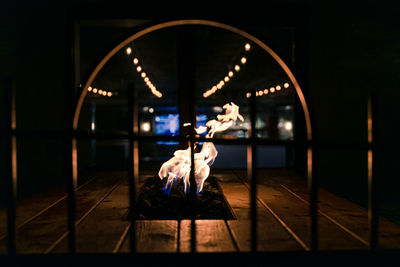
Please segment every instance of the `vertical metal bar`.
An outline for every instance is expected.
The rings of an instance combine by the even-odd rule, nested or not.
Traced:
[[[318,251],[318,211],[317,213],[318,194],[317,179],[315,171],[313,168],[315,166],[316,152],[313,148],[310,142],[307,149],[307,172],[308,188],[310,196],[309,204],[310,214],[310,251]]]
[[[255,90],[251,91],[250,104],[250,137],[250,144],[248,147],[248,176],[251,180],[250,200],[251,206],[250,213],[251,219],[251,251],[256,253],[258,244],[257,235],[257,164],[256,141],[256,121],[257,107]]]
[[[195,91],[196,87],[195,64],[196,57],[195,52],[195,28],[192,26],[183,26],[180,30],[179,34],[178,49],[177,53],[178,59],[178,97],[180,121],[180,134],[183,136],[189,136],[190,140],[189,144],[191,153],[191,167],[189,180],[190,184],[190,188],[188,194],[189,201],[196,202],[197,194],[197,189],[194,172],[195,168],[194,154],[195,150],[194,136],[195,134],[194,129],[196,126],[196,110]],[[190,244],[192,253],[196,252],[196,226],[194,214],[191,215],[191,239]],[[190,127],[183,127],[184,123],[190,122]]]
[[[16,116],[15,93],[15,84],[12,80],[7,80],[5,85],[6,87],[5,105],[6,110],[5,111],[6,149],[6,160],[7,194],[7,247],[9,255],[16,255],[16,208],[17,186],[17,140],[15,135],[16,125]]]
[[[138,187],[139,175],[139,149],[137,137],[138,131],[138,124],[137,93],[135,88],[133,84],[129,88],[129,128],[128,130],[130,135],[129,142],[128,172],[129,186],[129,191],[130,211],[129,215],[131,223],[130,234],[130,253],[135,254],[137,249],[136,239],[135,206]]]
[[[79,26],[76,22],[70,21],[70,45],[68,53],[68,57],[70,57],[71,67],[68,77],[71,83],[70,85],[71,90],[68,94],[69,108],[67,112],[67,128],[66,141],[67,151],[71,151],[71,165],[68,164],[67,171],[67,187],[68,231],[68,252],[72,254],[76,253],[76,199],[75,197],[77,188],[78,178],[77,148],[77,140],[74,134],[73,124],[74,102],[74,94],[76,93],[79,76],[79,69],[77,69],[80,64],[80,62],[77,44],[79,44]]]
[[[377,127],[376,118],[376,95],[370,94],[368,95],[367,112],[367,119],[368,141],[369,148],[367,153],[368,183],[368,221],[369,225],[370,247],[371,250],[376,250],[379,246],[379,231],[378,196],[378,183],[376,175],[377,172],[376,167],[376,131]]]

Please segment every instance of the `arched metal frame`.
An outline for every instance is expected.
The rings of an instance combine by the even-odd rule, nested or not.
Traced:
[[[145,35],[158,30],[176,26],[191,25],[198,25],[209,26],[218,28],[233,32],[251,41],[256,44],[274,58],[288,76],[294,87],[299,98],[303,111],[306,125],[307,151],[307,175],[310,192],[310,200],[311,250],[317,250],[317,193],[315,181],[312,170],[312,149],[311,145],[312,137],[312,131],[310,113],[303,93],[298,82],[289,68],[281,58],[267,45],[259,39],[244,31],[232,26],[218,22],[207,20],[186,20],[178,20],[162,23],[146,28],[132,35],[116,46],[99,62],[91,74],[83,87],[78,99],[75,110],[72,123],[72,130],[76,133],[78,130],[79,117],[88,88],[93,82],[100,71],[109,60],[118,52],[131,42]],[[255,125],[256,107],[255,92],[250,99],[250,118],[251,124],[250,139],[242,142],[248,146],[248,169],[251,180],[251,249],[254,253],[257,249],[256,187],[257,185],[256,178],[256,152],[257,139],[254,133]],[[133,212],[133,205],[136,198],[136,194],[138,177],[138,141],[142,138],[138,136],[137,117],[137,112],[134,103],[131,103],[131,108],[132,120],[130,124],[130,133],[124,137],[129,139],[129,145],[130,155],[129,164],[130,196],[131,212]],[[72,139],[72,175],[70,195],[69,210],[69,223],[70,232],[69,241],[69,248],[70,252],[75,252],[75,226],[73,222],[74,198],[78,177],[77,154],[77,139],[75,134]],[[136,249],[134,223],[134,216],[131,216],[131,232],[130,236],[131,246],[131,252],[135,253]],[[195,227],[194,220],[192,220],[191,235],[191,246],[192,252],[196,252]],[[190,143],[193,152],[193,147],[194,141],[201,141],[200,138],[191,137],[187,138],[181,137],[180,139],[187,139]],[[213,139],[213,142],[226,142],[226,140]],[[192,156],[192,167],[195,162]],[[96,138],[96,134],[92,134],[92,138]],[[194,180],[193,171],[191,175]],[[305,250],[310,250],[307,246]]]

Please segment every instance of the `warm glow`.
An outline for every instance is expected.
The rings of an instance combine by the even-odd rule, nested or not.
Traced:
[[[227,76],[225,76],[224,81],[227,82],[229,81],[229,77]]]
[[[247,59],[244,57],[241,58],[241,63],[244,64],[246,63]]]
[[[94,88],[93,91],[93,93],[97,93],[98,89],[96,88]]]
[[[154,108],[150,108],[148,109],[149,113],[153,113],[154,112]]]
[[[287,131],[291,131],[293,127],[293,125],[291,121],[287,121],[284,123],[284,127]]]
[[[263,91],[261,89],[258,93],[259,96],[262,96],[263,95]]]
[[[142,68],[143,67],[139,66],[136,68],[137,72],[141,72]]]
[[[231,77],[234,75],[233,71],[229,71],[228,76]]]
[[[281,86],[279,84],[277,87],[276,85],[276,90],[279,91],[281,90]]]
[[[221,83],[220,85],[219,83],[217,86],[218,89],[221,89],[222,87]]]
[[[106,90],[105,92],[104,90],[102,94],[104,95],[102,96],[104,96],[108,95],[107,94]]]
[[[135,65],[138,64],[139,61],[136,57],[135,59],[134,57],[133,62]]]
[[[239,65],[235,65],[235,67],[234,67],[236,71],[239,71],[240,70],[240,66]]]
[[[167,178],[167,182],[163,190],[167,194],[169,194],[173,186],[178,180],[183,179],[185,193],[189,192],[190,184],[191,156],[191,147],[186,148],[188,149],[175,151],[173,157],[162,165],[158,174],[161,179]],[[194,154],[194,176],[197,187],[197,194],[202,190],[204,182],[208,177],[210,172],[210,166],[213,164],[218,152],[212,142],[204,142],[200,152]],[[205,137],[208,138],[212,138],[216,132],[221,132],[226,130],[233,125],[234,122],[238,119],[244,122],[244,118],[239,113],[239,107],[232,102],[222,106],[227,112],[223,115],[218,115],[216,120],[211,120],[206,123],[207,128],[203,126],[195,129],[198,134],[203,133],[209,130]],[[194,145],[195,149],[200,144],[196,143]]]
[[[142,78],[145,78],[146,77],[146,73],[144,72],[142,72],[141,75]]]
[[[149,122],[143,122],[141,125],[141,127],[142,131],[147,132],[149,132],[151,128],[151,126]]]
[[[250,98],[251,97],[251,93],[248,92],[246,95],[246,98]]]
[[[90,85],[88,88],[89,93],[91,90],[92,92],[92,87]]]
[[[251,47],[249,43],[246,43],[245,46],[245,50],[248,51],[249,51]]]
[[[98,89],[98,94],[102,94],[103,92],[104,91],[100,89],[99,91]]]
[[[147,77],[145,77],[144,81],[147,83],[149,80],[149,78]]]
[[[274,93],[275,92],[275,88],[273,87],[271,87],[270,90],[271,93]]]
[[[269,93],[268,89],[264,89],[264,94],[268,94]]]
[[[112,95],[112,92],[108,92],[107,95],[109,97],[113,96]]]
[[[129,55],[132,53],[132,50],[129,46],[126,50],[126,54]]]
[[[287,83],[284,83],[284,88],[288,88],[289,87],[289,83],[285,82]]]

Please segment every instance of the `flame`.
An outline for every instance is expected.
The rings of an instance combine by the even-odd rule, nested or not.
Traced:
[[[191,166],[191,150],[189,146],[187,149],[174,151],[174,157],[173,157],[162,165],[158,174],[161,179],[167,178],[167,183],[163,189],[166,194],[169,194],[174,183],[183,178],[184,188],[184,192],[187,193],[190,187],[190,181],[189,181]],[[194,163],[195,167],[194,174],[197,187],[197,193],[202,192],[204,181],[208,178],[210,171],[210,167],[214,162],[218,154],[218,152],[212,142],[204,142],[200,152],[194,154]],[[222,106],[226,110],[224,114],[217,115],[217,120],[211,120],[206,123],[206,127],[201,125],[199,128],[195,128],[196,133],[199,134],[205,133],[209,129],[209,130],[205,137],[208,138],[212,138],[215,133],[224,131],[231,127],[237,119],[244,121],[243,116],[239,114],[239,107],[232,102]],[[188,126],[192,124],[186,122],[183,126]],[[198,144],[195,144],[195,149],[197,148]]]

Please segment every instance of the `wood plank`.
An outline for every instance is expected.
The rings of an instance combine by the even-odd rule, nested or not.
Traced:
[[[368,227],[368,213],[367,209],[357,204],[331,193],[323,188],[318,188],[319,198],[319,209],[324,213],[331,217],[338,222],[358,235],[365,240],[369,242]],[[400,248],[400,226],[397,224],[381,216],[379,224],[380,236],[380,247],[385,248]],[[287,177],[284,179],[275,180],[276,183],[280,183],[283,188],[285,187],[303,199],[308,201],[309,195],[305,181],[295,177]]]
[[[250,233],[251,229],[250,216],[250,195],[248,189],[240,182],[219,182],[227,200],[232,208],[238,220],[229,220],[228,223],[237,242],[240,251],[245,252],[250,251]],[[257,231],[258,240],[257,251],[274,251],[297,250],[304,250],[301,246],[277,221],[273,216],[269,213],[258,202],[257,207],[257,220],[258,226]]]
[[[67,232],[67,209],[66,200],[63,200],[21,228],[19,230],[17,234],[17,253],[43,253],[58,239]],[[76,210],[76,218],[78,219],[84,215],[91,207],[109,191],[111,187],[121,180],[120,175],[113,175],[100,179],[96,179],[92,182],[77,192],[76,197],[76,201],[77,205]]]
[[[264,183],[268,183],[268,185],[258,185],[258,194],[261,199],[266,202],[288,226],[309,246],[310,243],[309,238],[309,207],[300,201],[281,187],[275,184],[264,181]],[[324,217],[319,215],[318,219],[319,225],[319,249],[323,250],[342,249],[366,249],[366,246],[358,240]]]
[[[196,230],[196,252],[235,252],[236,250],[224,220],[195,220]],[[180,252],[190,252],[191,223],[191,220],[182,220],[180,230]]]
[[[173,220],[140,220],[136,222],[136,231],[137,253],[173,253],[178,251],[177,241],[178,235],[178,230],[177,232],[178,225],[177,221]],[[121,248],[120,253],[130,253],[130,240],[128,235]]]
[[[126,182],[117,187],[110,195],[101,202],[99,206],[84,219],[76,228],[76,246],[78,253],[112,253],[126,227],[129,225],[129,221],[125,218],[129,208],[129,184]],[[65,239],[51,252],[56,253],[61,253],[67,250],[68,246],[68,240]]]

